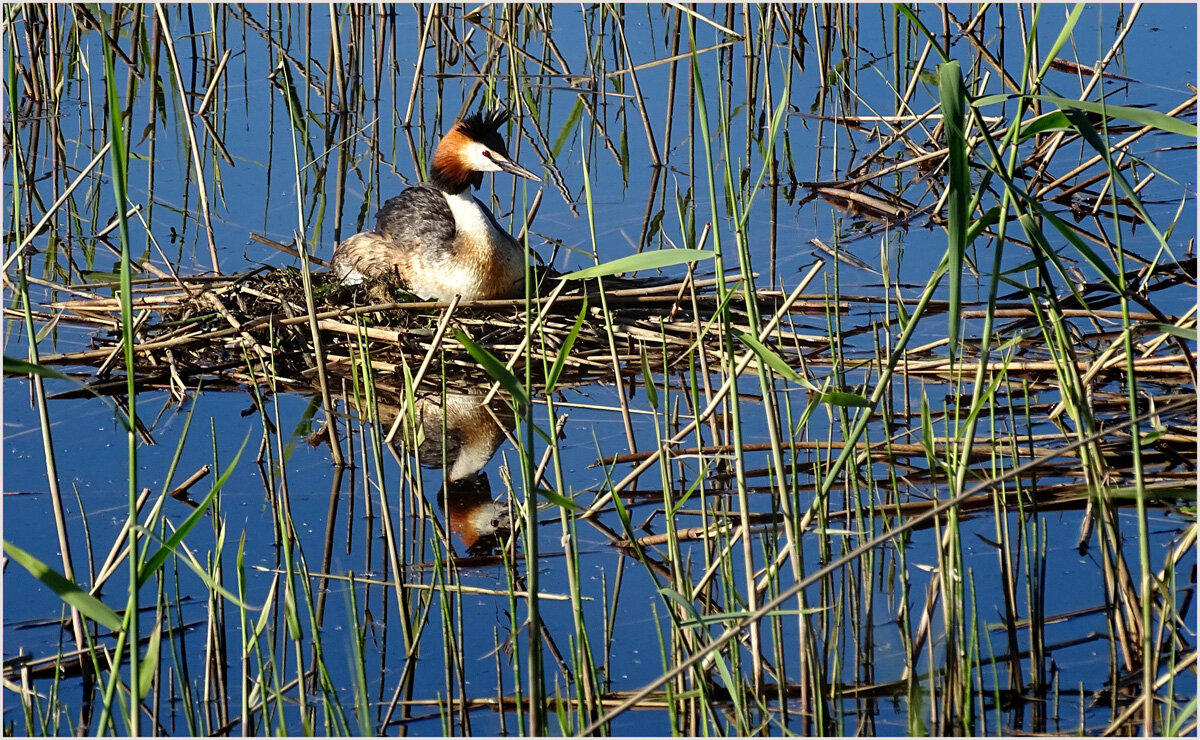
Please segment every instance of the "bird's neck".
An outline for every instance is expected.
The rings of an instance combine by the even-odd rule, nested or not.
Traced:
[[[450,194],[460,194],[472,187],[478,189],[482,183],[483,173],[475,171],[465,166],[458,155],[459,150],[468,143],[463,135],[456,130],[442,138],[435,152],[430,170],[430,182],[439,189]]]
[[[434,164],[430,171],[430,184],[447,194],[458,195],[468,192],[473,186],[477,190],[482,185],[482,172],[465,171],[457,167],[450,168],[439,167],[436,158]]]

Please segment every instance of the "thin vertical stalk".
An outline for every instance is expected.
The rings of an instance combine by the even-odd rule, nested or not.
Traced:
[[[757,610],[758,597],[754,576],[755,562],[749,516],[749,503],[746,482],[742,435],[741,406],[738,393],[734,392],[729,394],[729,409],[733,438],[735,478],[742,539],[743,576],[746,587],[745,600],[747,610]],[[689,27],[689,39],[692,69],[696,82],[696,112],[701,132],[705,157],[710,217],[715,225],[719,219],[715,170],[708,120],[708,110],[704,93],[694,33]],[[713,238],[718,294],[722,302],[720,312],[726,372],[733,372],[736,364],[736,355],[732,341],[733,319],[730,314],[726,300],[728,292],[724,276],[724,257],[721,246],[720,229],[714,229]],[[760,625],[756,623],[750,626],[749,647],[753,667],[752,678],[755,695],[761,693],[763,678]],[[729,151],[728,123],[721,126],[721,138],[727,158]],[[749,280],[747,265],[742,264],[743,280]],[[748,295],[752,295],[753,284],[749,281],[744,288]],[[726,102],[725,95],[719,95],[718,110]],[[737,709],[741,709],[736,689],[733,696]],[[741,711],[737,711],[738,718],[745,718]],[[757,321],[753,321],[752,328],[756,329]],[[754,305],[752,298],[746,303]]]
[[[127,731],[135,737],[140,735],[140,718],[141,698],[138,694],[140,682],[138,606],[139,569],[137,516],[138,512],[136,406],[136,373],[134,349],[130,239],[125,207],[127,200],[127,155],[123,114],[116,87],[113,53],[110,43],[102,44],[105,72],[108,136],[111,147],[111,180],[116,204],[121,252],[120,274],[121,335],[125,362],[128,424],[127,431],[128,559],[129,589],[123,636],[127,638],[129,649],[129,689],[131,693]],[[104,712],[110,711],[110,701],[106,696]],[[100,731],[105,727],[102,719]]]

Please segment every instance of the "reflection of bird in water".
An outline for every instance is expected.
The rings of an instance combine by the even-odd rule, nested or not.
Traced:
[[[457,480],[447,480],[438,501],[446,513],[449,526],[462,542],[470,556],[495,555],[511,532],[511,517],[507,506],[501,502],[493,500],[487,473],[479,472]]]
[[[492,555],[511,531],[510,518],[507,506],[493,499],[487,475],[481,471],[505,439],[505,433],[515,427],[515,419],[508,404],[500,400],[484,405],[482,394],[447,393],[443,398],[431,397],[419,399],[415,405],[423,436],[417,452],[421,465],[445,469],[445,483],[438,497],[451,529],[459,537],[471,556]]]
[[[523,296],[526,259],[522,246],[502,228],[488,208],[471,194],[471,187],[480,188],[484,173],[504,171],[540,182],[540,178],[511,160],[498,130],[510,118],[506,111],[486,114],[481,111],[458,121],[437,145],[430,170],[430,180],[409,188],[385,203],[378,213],[375,230],[352,235],[336,247],[331,263],[337,276],[350,284],[382,278],[396,281],[420,297],[448,301],[459,295],[465,300],[508,298]]]
[[[444,398],[424,397],[414,403],[417,418],[421,426],[422,438],[417,451],[420,464],[432,468],[444,468],[447,481],[455,481],[463,479],[481,470],[493,456],[505,438],[505,433],[515,427],[515,420],[508,404],[498,399],[488,406],[483,403],[484,395],[446,392]],[[381,417],[386,413],[381,408]]]
[[[445,470],[445,483],[438,496],[438,503],[446,513],[449,527],[459,538],[472,556],[493,554],[511,532],[508,505],[493,500],[487,474],[480,471],[490,460],[515,424],[515,417],[507,402],[498,397],[490,404],[483,404],[484,394],[446,392],[444,397],[432,396],[419,398],[413,403],[418,431],[399,434],[394,444],[398,449],[404,446],[403,438],[419,438],[416,454],[422,467]],[[390,428],[398,416],[407,413],[406,406],[395,399],[379,398],[377,405],[381,427]]]

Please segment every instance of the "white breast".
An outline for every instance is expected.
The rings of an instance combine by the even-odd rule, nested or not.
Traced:
[[[406,278],[412,291],[424,297],[448,300],[459,294],[465,301],[509,296],[524,276],[524,254],[519,245],[496,224],[490,214],[470,193],[454,194],[442,193],[454,217],[456,231],[452,250],[432,250],[414,256],[420,262],[419,269],[415,265]]]

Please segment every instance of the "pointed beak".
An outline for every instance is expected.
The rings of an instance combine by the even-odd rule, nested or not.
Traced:
[[[529,170],[508,159],[495,158],[495,162],[503,171],[529,179],[536,182],[541,182],[542,179]]]

